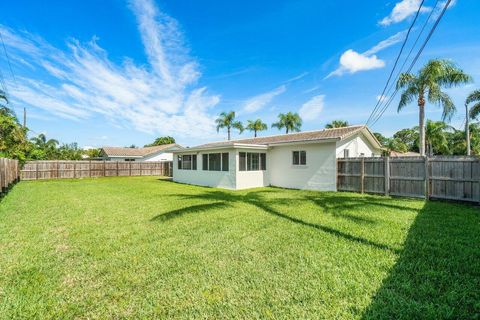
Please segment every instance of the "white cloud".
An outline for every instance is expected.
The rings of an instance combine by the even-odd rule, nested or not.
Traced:
[[[10,88],[17,105],[24,105],[44,110],[59,117],[80,121],[84,121],[95,116],[102,115],[114,125],[146,132],[192,137],[214,135],[215,129],[211,109],[219,103],[221,97],[209,94],[207,88],[194,86],[200,76],[197,63],[189,55],[176,21],[159,10],[152,0],[131,0],[130,6],[136,17],[139,30],[148,61],[148,65],[138,65],[128,57],[120,65],[109,59],[107,52],[98,45],[95,37],[85,45],[74,39],[68,42],[68,50],[61,50],[51,45],[41,38],[25,32],[19,32],[0,26],[1,31],[11,56],[28,61],[37,72],[19,76],[18,86]]]
[[[267,105],[277,96],[285,92],[286,91],[286,87],[285,85],[281,85],[273,90],[253,97],[249,99],[243,104],[243,109],[242,107],[243,112],[248,113],[252,113],[257,111],[261,109]]]
[[[346,73],[352,74],[360,71],[364,71],[381,68],[385,67],[385,62],[377,57],[375,54],[403,40],[403,39],[407,31],[401,31],[382,41],[363,53],[359,53],[352,49],[349,49],[342,54],[340,58],[340,66],[334,71],[329,74],[326,78],[334,76],[340,76]]]
[[[380,24],[386,26],[391,24],[398,23],[402,21],[415,14],[420,6],[421,0],[403,0],[396,3],[393,9],[390,14],[379,22]],[[432,9],[427,7],[422,7],[421,12],[428,12]]]
[[[318,118],[322,111],[324,107],[324,105],[325,95],[318,95],[313,97],[309,100],[303,104],[299,111],[299,114],[301,118],[305,121],[312,121],[318,119]]]

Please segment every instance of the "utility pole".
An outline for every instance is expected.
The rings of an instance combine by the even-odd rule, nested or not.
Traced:
[[[470,156],[471,154],[470,138],[469,129],[469,118],[468,105],[466,102],[465,107],[466,114],[465,129],[466,138],[467,148],[467,156]]]

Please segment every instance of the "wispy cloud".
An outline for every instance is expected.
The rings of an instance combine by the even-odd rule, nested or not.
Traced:
[[[284,82],[285,84],[289,83],[299,80],[303,78],[309,74],[309,72],[304,72],[300,74],[289,79]]]
[[[287,87],[285,85],[281,85],[273,90],[258,95],[248,99],[243,105],[242,111],[246,113],[252,113],[257,111],[261,109],[270,103],[277,96],[285,92]]]
[[[210,109],[220,102],[220,96],[209,94],[207,88],[195,86],[200,74],[197,62],[189,54],[175,20],[159,10],[152,0],[131,0],[130,7],[135,15],[148,62],[148,66],[138,65],[128,57],[120,65],[109,60],[107,52],[98,45],[96,37],[86,44],[73,39],[68,42],[68,50],[60,50],[39,37],[26,32],[19,32],[0,26],[5,42],[14,60],[22,59],[39,71],[32,75],[27,72],[18,79],[19,85],[11,89],[11,94],[19,104],[45,110],[57,116],[73,120],[83,121],[94,116],[103,115],[108,121],[123,127],[151,133],[166,133],[185,137],[211,134],[215,130]]]
[[[394,7],[388,16],[384,17],[379,23],[380,24],[386,26],[391,24],[398,23],[402,21],[415,14],[420,6],[421,0],[403,0],[396,3]],[[422,7],[421,12],[428,12],[432,9],[427,7]]]
[[[334,71],[329,74],[326,78],[329,78],[333,76],[340,76],[346,73],[352,74],[360,71],[364,71],[381,68],[385,67],[385,62],[377,57],[375,54],[403,40],[406,31],[401,31],[382,41],[363,53],[359,53],[352,49],[349,49],[340,56],[340,66]]]
[[[302,105],[299,111],[299,114],[301,118],[305,121],[312,121],[318,119],[324,107],[324,105],[325,95],[316,95]]]

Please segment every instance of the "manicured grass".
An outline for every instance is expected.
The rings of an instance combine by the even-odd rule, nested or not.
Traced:
[[[20,182],[0,203],[0,317],[4,319],[25,318],[239,318],[274,318],[278,319],[315,318],[343,319],[476,318],[480,317],[480,209],[463,205],[342,193],[324,193],[266,188],[235,192],[177,184],[150,177]]]

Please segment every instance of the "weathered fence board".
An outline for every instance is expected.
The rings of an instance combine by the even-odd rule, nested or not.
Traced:
[[[22,180],[58,179],[73,178],[103,177],[118,176],[148,176],[152,175],[167,176],[172,176],[172,162],[130,162],[108,161],[28,161],[20,172]]]
[[[444,156],[427,158],[423,157],[393,158],[386,157],[378,158],[355,158],[337,159],[337,190],[342,191],[376,193],[399,196],[456,200],[475,202],[480,202],[480,161],[477,157]]]
[[[5,158],[0,158],[0,193],[6,192],[11,185],[19,180],[20,173],[19,170],[19,164],[18,160],[14,160]]]

